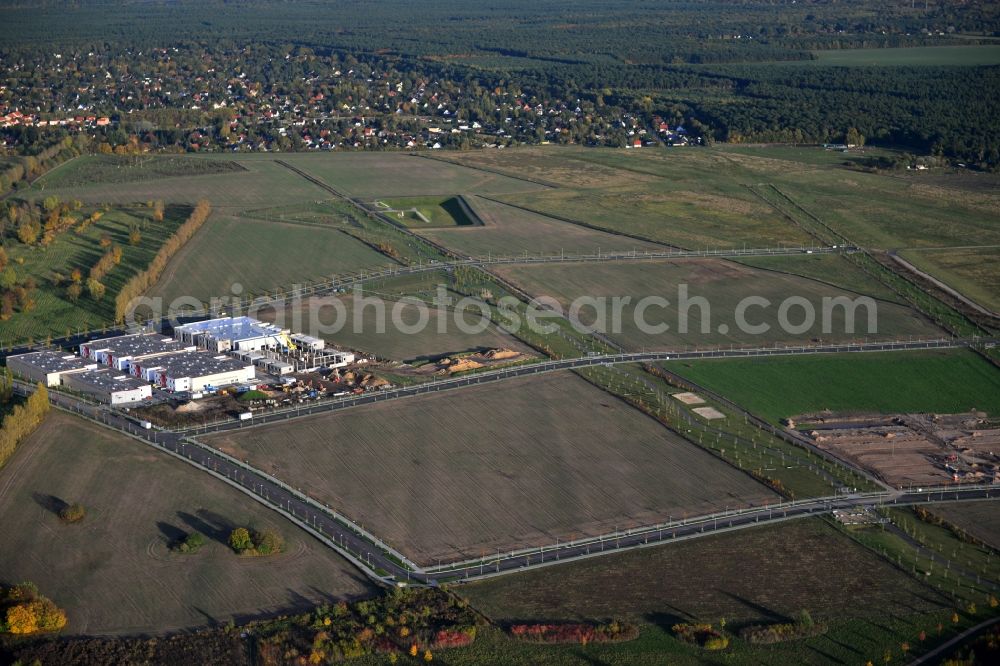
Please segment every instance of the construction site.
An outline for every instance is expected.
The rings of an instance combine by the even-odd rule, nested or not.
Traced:
[[[893,487],[906,488],[952,484],[1000,483],[1000,427],[981,412],[957,414],[850,415],[825,414],[804,416],[789,420],[788,425],[807,435],[817,447],[827,450],[843,460],[867,470]]]

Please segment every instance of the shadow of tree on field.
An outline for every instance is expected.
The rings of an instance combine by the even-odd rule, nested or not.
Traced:
[[[197,511],[196,515],[182,511],[177,513],[178,518],[188,527],[193,530],[201,533],[207,537],[224,545],[228,544],[229,535],[236,526],[233,522],[214,512],[202,509]]]
[[[34,501],[45,510],[57,516],[69,505],[66,501],[53,495],[36,492],[32,494]]]
[[[661,629],[666,633],[671,633],[673,626],[680,623],[688,622],[689,618],[684,615],[657,611],[646,613],[643,617],[645,621]]]
[[[180,527],[161,521],[157,521],[156,525],[164,539],[167,546],[172,547],[181,542],[186,537],[188,533]]]
[[[752,610],[760,616],[760,620],[745,623],[748,624],[756,623],[761,621],[778,623],[791,622],[792,618],[779,611],[773,609],[751,600],[740,595],[723,590],[718,591],[743,605],[748,609]]]

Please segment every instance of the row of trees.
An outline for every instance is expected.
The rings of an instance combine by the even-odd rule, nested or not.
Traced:
[[[32,433],[41,423],[50,408],[47,391],[44,385],[39,383],[36,389],[23,405],[16,405],[10,413],[3,420],[0,430],[0,467],[11,457],[20,441]],[[9,374],[4,381],[9,382]]]
[[[115,308],[115,317],[117,322],[123,322],[129,310],[130,304],[155,284],[162,274],[171,258],[187,243],[206,221],[211,211],[211,207],[208,201],[202,200],[197,203],[189,217],[161,247],[147,268],[134,276],[124,285],[116,297]]]

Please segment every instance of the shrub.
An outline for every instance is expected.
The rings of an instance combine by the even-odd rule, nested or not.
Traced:
[[[241,554],[253,547],[250,533],[246,528],[240,527],[232,531],[229,538],[229,543],[233,550]]]
[[[183,539],[176,544],[173,548],[174,552],[185,553],[193,553],[200,549],[206,543],[203,535],[197,532],[194,532],[189,534]]]
[[[709,623],[680,623],[671,627],[677,638],[683,642],[699,646],[709,650],[721,650],[728,647],[729,639]]]
[[[65,506],[59,511],[59,516],[62,521],[66,523],[76,523],[82,520],[86,514],[85,507],[78,503],[73,503]]]

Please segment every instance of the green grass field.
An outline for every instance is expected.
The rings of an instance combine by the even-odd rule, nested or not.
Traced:
[[[694,346],[742,344],[759,346],[781,341],[835,340],[939,335],[938,330],[914,311],[894,303],[875,302],[876,330],[868,331],[867,309],[859,307],[853,333],[848,333],[843,308],[832,309],[826,318],[823,314],[823,298],[855,295],[824,283],[797,276],[750,268],[731,262],[713,259],[683,259],[577,264],[538,264],[497,268],[499,272],[534,296],[546,295],[556,298],[566,313],[577,298],[606,298],[603,318],[610,337],[632,350],[644,348],[682,349]],[[805,298],[816,314],[813,324],[806,331],[797,333],[784,330],[778,315],[782,300],[791,296]],[[739,302],[748,297],[763,297],[770,301],[769,307],[751,307],[746,312],[747,323],[769,325],[768,331],[756,334],[740,330],[736,314]],[[646,296],[658,296],[669,301],[667,306],[649,305],[641,316],[651,326],[666,324],[669,328],[660,332],[644,332],[636,319],[637,305]],[[708,301],[707,311],[694,306],[688,308],[688,332],[681,332],[680,288],[686,286],[689,298],[702,297]],[[631,302],[623,304],[620,330],[615,331],[614,308],[610,298],[631,297]],[[597,322],[592,305],[580,310],[580,319],[587,325]],[[794,317],[789,313],[790,323],[801,323],[801,308],[796,307]],[[829,323],[829,333],[823,330],[823,318]],[[702,331],[703,316],[709,330]]]
[[[114,297],[129,278],[146,268],[158,250],[190,213],[190,208],[183,206],[167,206],[163,222],[152,221],[152,209],[142,205],[112,208],[81,234],[72,229],[59,234],[49,246],[27,246],[13,239],[6,243],[5,248],[20,282],[31,277],[37,284],[35,309],[29,312],[15,312],[9,320],[0,322],[0,340],[7,344],[32,337],[37,341],[49,335],[60,337],[70,330],[95,328],[114,322]],[[104,234],[122,249],[122,261],[101,280],[107,290],[103,300],[95,301],[84,291],[76,303],[69,299],[65,291],[72,269],[79,269],[85,283],[90,269],[107,250],[99,245]],[[129,243],[130,227],[133,223],[141,230],[141,241],[134,246]],[[81,220],[90,215],[93,209],[86,207],[73,214]],[[58,287],[53,281],[57,272],[64,278]]]
[[[163,297],[166,303],[180,296],[190,296],[203,301],[213,297],[232,297],[232,285],[239,283],[242,287],[242,296],[289,286],[297,282],[327,278],[335,274],[346,274],[365,268],[383,267],[392,264],[392,260],[352,237],[337,230],[232,217],[213,216],[193,239],[173,260],[151,294]]]
[[[0,550],[0,581],[7,583],[31,580],[68,613],[67,634],[159,634],[296,609],[301,610],[339,598],[373,594],[373,588],[339,556],[248,497],[183,462],[76,417],[56,412],[22,445],[0,475],[0,520],[4,526],[4,546]],[[239,558],[225,544],[229,531],[237,524],[276,528],[287,540],[287,552],[270,558]],[[171,553],[168,543],[191,530],[203,532],[208,543],[197,553],[185,555]],[[80,524],[63,525],[53,511],[61,502],[81,502],[88,513]]]
[[[43,176],[36,181],[36,187],[52,188],[96,185],[112,183],[120,184],[174,177],[206,176],[243,171],[239,163],[231,160],[216,160],[196,159],[180,156],[158,155],[146,155],[134,157],[107,155],[92,155],[69,162]]]
[[[908,47],[890,48],[828,50],[815,51],[816,60],[802,62],[817,65],[830,66],[992,66],[1000,64],[1000,45],[982,45]]]
[[[472,256],[536,254],[596,254],[599,250],[603,252],[625,252],[637,250],[663,251],[662,246],[576,225],[485,198],[472,196],[465,198],[484,224],[474,227],[429,229],[421,234],[461,254]]]
[[[369,153],[347,154],[285,154],[281,158],[347,195],[365,198],[450,196],[456,193],[512,193],[543,189],[540,185],[492,173],[461,167],[438,160],[398,153]]]
[[[322,337],[333,345],[372,354],[381,358],[402,361],[413,361],[436,358],[449,354],[498,348],[505,348],[528,351],[527,347],[516,338],[493,325],[480,332],[463,332],[455,325],[453,313],[428,306],[426,310],[428,325],[410,333],[410,327],[415,327],[421,316],[416,304],[397,301],[394,293],[387,293],[383,301],[384,319],[374,305],[357,310],[351,293],[341,297],[321,297],[308,300],[300,306],[282,310],[280,316],[284,318],[284,326],[301,327],[294,322],[301,322],[305,332]],[[271,321],[278,315],[263,311],[260,318]],[[470,313],[466,319],[471,325],[477,321],[475,313]],[[438,330],[439,317],[444,317],[445,327],[443,331]],[[338,319],[338,307],[342,307],[343,319]],[[379,330],[379,321],[384,321],[384,328]],[[413,288],[407,288],[406,293],[413,293]],[[318,322],[319,326],[313,327],[311,321]],[[433,285],[427,284],[433,292]]]
[[[234,161],[244,169],[234,170],[228,167],[219,173],[196,175],[174,175],[168,178],[119,183],[106,181],[84,185],[48,187],[43,178],[23,195],[40,198],[54,193],[64,200],[77,198],[85,202],[106,202],[125,203],[161,199],[169,203],[194,203],[201,199],[208,199],[216,211],[271,207],[281,204],[295,204],[329,197],[329,193],[271,159],[248,159],[219,156],[208,160]],[[96,156],[79,158],[70,165],[73,170],[85,170]],[[191,157],[192,162],[203,159]]]
[[[841,255],[831,254],[801,254],[785,256],[766,256],[739,258],[734,261],[745,265],[777,272],[792,274],[831,284],[841,288],[878,299],[897,303],[901,302],[900,297],[890,289],[872,278],[859,267]]]
[[[708,360],[668,363],[668,368],[735,401],[752,412],[773,422],[785,417],[825,410],[852,412],[922,412],[957,413],[975,408],[995,416],[1000,415],[1000,371],[971,352],[964,350],[937,350],[933,351],[824,355],[778,358]]]
[[[996,312],[1000,312],[1000,270],[996,267],[1000,260],[1000,245],[991,247],[979,248],[917,249],[900,251],[901,256],[918,268],[935,276],[943,282],[980,305]]]
[[[460,227],[477,225],[478,221],[467,213],[460,196],[439,196],[435,197],[415,197],[384,199],[377,201],[376,209],[382,210],[386,216],[401,224],[414,229]],[[391,209],[385,210],[383,204]]]

